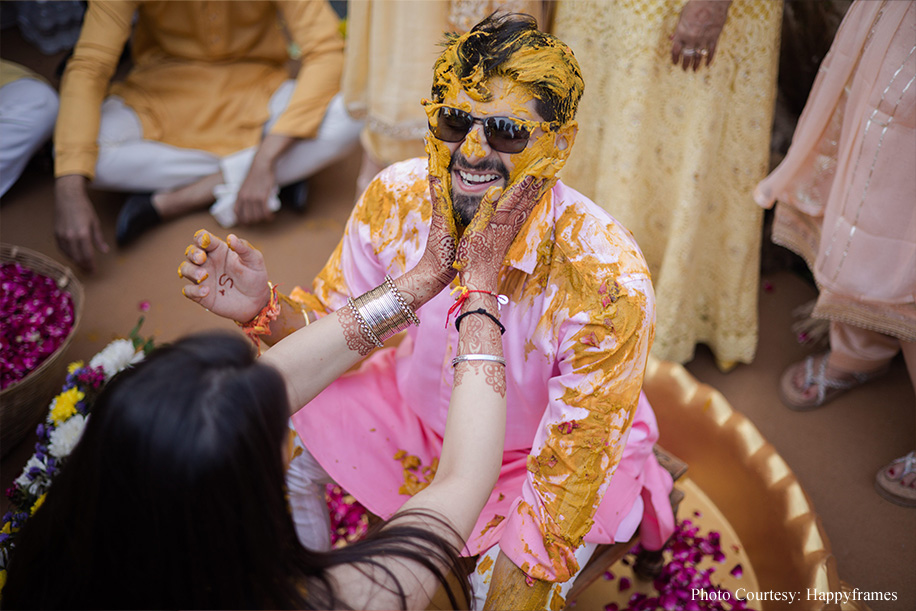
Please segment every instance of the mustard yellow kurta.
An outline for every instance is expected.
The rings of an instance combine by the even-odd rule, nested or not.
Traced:
[[[752,362],[757,344],[757,302],[762,215],[751,196],[755,186],[768,172],[770,135],[775,97],[782,5],[780,0],[733,0],[711,66],[685,72],[671,63],[669,35],[674,32],[685,0],[563,0],[556,5],[554,34],[571,46],[581,66],[586,86],[577,117],[580,127],[572,154],[561,174],[562,180],[603,206],[635,235],[651,270],[657,298],[657,325],[653,356],[683,363],[693,358],[696,343],[707,343],[720,361]]]
[[[291,102],[270,131],[299,138],[315,137],[330,99],[338,92],[343,61],[343,44],[336,15],[324,0],[263,2],[199,1],[95,1],[90,2],[80,37],[61,83],[61,109],[55,133],[57,175],[78,174],[93,178],[98,151],[97,143],[101,103],[109,93],[121,96],[139,115],[145,138],[180,147],[204,150],[222,156],[256,145],[269,115],[268,103],[276,88],[287,78],[288,43],[291,39],[301,52],[301,67]],[[108,86],[133,28],[133,66],[125,81]]]

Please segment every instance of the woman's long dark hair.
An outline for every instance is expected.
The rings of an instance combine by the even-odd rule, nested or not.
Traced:
[[[158,349],[141,364],[116,376],[97,399],[83,437],[56,480],[43,505],[25,525],[10,560],[2,601],[4,608],[328,608],[340,606],[326,570],[343,563],[372,564],[389,554],[422,563],[438,577],[454,606],[459,605],[445,575],[461,566],[456,548],[441,537],[422,528],[393,524],[362,542],[334,552],[315,553],[300,546],[286,501],[284,448],[288,433],[288,403],[283,380],[276,370],[255,360],[250,344],[236,335],[206,332]],[[379,582],[398,591],[399,585],[389,578]],[[468,594],[464,579],[459,579],[465,598]]]

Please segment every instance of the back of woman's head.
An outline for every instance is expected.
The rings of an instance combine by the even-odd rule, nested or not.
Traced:
[[[96,401],[83,438],[56,480],[43,506],[24,528],[9,567],[8,583],[3,592],[4,606],[189,608],[285,606],[302,595],[287,575],[289,557],[300,553],[284,497],[284,444],[287,434],[288,405],[283,382],[277,371],[256,362],[250,344],[240,337],[222,333],[204,333],[158,349],[147,360],[115,377]]]

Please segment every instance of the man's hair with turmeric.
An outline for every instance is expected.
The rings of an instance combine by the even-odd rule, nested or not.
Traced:
[[[526,87],[534,97],[537,111],[544,120],[562,125],[574,119],[578,103],[584,88],[584,83],[578,63],[569,47],[554,36],[538,30],[536,21],[533,16],[517,13],[501,14],[493,13],[464,35],[448,34],[443,44],[445,50],[435,63],[432,96],[434,101],[442,102],[448,91],[455,85],[466,91],[475,98],[485,102],[493,99],[486,82],[495,77],[502,77]]]

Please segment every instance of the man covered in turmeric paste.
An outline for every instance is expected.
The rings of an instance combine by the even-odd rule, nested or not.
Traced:
[[[61,251],[89,272],[95,269],[96,251],[109,251],[87,188],[130,193],[117,219],[116,240],[123,247],[163,220],[207,207],[222,226],[267,221],[280,206],[279,187],[288,187],[284,199],[295,208],[303,209],[307,192],[304,180],[356,147],[361,124],[348,116],[339,92],[344,46],[337,17],[325,0],[231,1],[91,0],[85,16],[80,36],[62,79],[60,113],[55,132],[56,215],[54,232]],[[133,59],[126,78],[110,84],[128,39]],[[290,76],[291,51],[300,66],[296,78]]]
[[[436,296],[418,311],[419,321],[396,346],[380,347],[361,368],[339,380],[292,417],[301,450],[291,463],[287,482],[299,536],[309,548],[329,547],[328,519],[323,494],[325,483],[338,482],[371,511],[385,518],[435,476],[449,405],[459,328],[469,316],[497,318],[504,333],[507,410],[505,449],[500,477],[467,545],[466,554],[481,556],[472,577],[480,608],[492,579],[521,585],[527,608],[560,608],[569,587],[598,544],[627,540],[641,524],[644,546],[658,550],[675,526],[668,499],[672,481],[651,452],[658,434],[654,416],[640,389],[654,332],[655,300],[645,260],[630,233],[599,207],[557,179],[577,135],[575,111],[584,86],[578,65],[568,46],[540,30],[529,15],[491,15],[465,35],[450,37],[436,63],[431,99],[423,102],[429,118],[428,157],[394,164],[380,173],[358,200],[339,245],[308,293],[296,289],[275,313],[261,309],[272,302],[262,255],[243,241],[230,236],[231,250],[215,246],[209,232],[198,232],[184,276],[197,284],[209,275],[226,274],[243,297],[214,311],[240,322],[273,318],[264,339],[273,342],[306,323],[307,317],[350,306],[348,299],[414,267],[425,250],[433,206],[441,206],[456,236],[468,225],[487,223],[499,199],[516,184],[538,201],[505,257],[498,284],[499,309],[466,309],[467,288],[457,286]],[[189,299],[210,304],[207,290],[193,285],[184,292]]]

